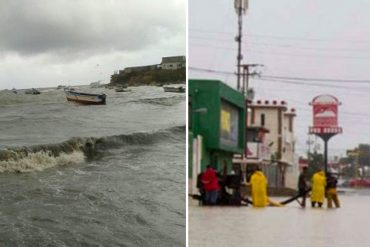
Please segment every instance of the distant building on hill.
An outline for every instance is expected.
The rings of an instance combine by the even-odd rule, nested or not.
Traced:
[[[187,67],[186,66],[186,57],[184,56],[173,56],[169,57],[162,57],[162,61],[161,64],[159,64],[140,66],[126,67],[125,69],[121,70],[119,70],[119,74],[124,74],[134,72],[140,72],[151,71],[159,69],[168,70],[174,70]]]
[[[186,57],[184,56],[173,56],[169,57],[162,57],[162,61],[160,65],[161,68],[165,70],[173,70],[183,68],[187,67],[186,66]]]

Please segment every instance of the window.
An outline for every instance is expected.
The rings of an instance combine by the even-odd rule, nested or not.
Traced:
[[[221,101],[220,122],[220,142],[221,144],[233,147],[238,147],[239,141],[239,109],[233,105],[225,101]]]
[[[265,126],[265,114],[261,114],[260,117],[261,122],[260,120],[261,123],[261,126]]]
[[[293,132],[293,117],[290,117],[289,120],[289,131],[292,132]]]
[[[247,142],[261,142],[259,132],[256,130],[252,129],[248,129],[247,132]]]

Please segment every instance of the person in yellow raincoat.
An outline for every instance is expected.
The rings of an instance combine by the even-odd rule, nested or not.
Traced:
[[[317,206],[321,208],[323,204],[325,196],[326,178],[324,173],[321,169],[313,175],[312,180],[311,202],[311,206],[314,207],[316,206],[316,203],[319,205]]]
[[[262,171],[258,168],[257,168],[255,172],[252,175],[250,181],[251,189],[251,193],[253,205],[255,207],[263,207],[267,206],[269,202],[267,194],[267,180],[265,176]]]

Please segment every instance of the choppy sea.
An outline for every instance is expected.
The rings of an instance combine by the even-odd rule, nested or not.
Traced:
[[[165,93],[161,87],[132,87],[130,92],[116,92],[110,89],[82,86],[76,87],[76,91],[105,93],[107,97],[107,105],[89,106],[67,102],[64,91],[53,88],[41,89],[41,95],[29,95],[20,90],[16,95],[11,91],[0,91],[0,245],[5,246],[185,246],[186,229],[185,196],[185,94]]]

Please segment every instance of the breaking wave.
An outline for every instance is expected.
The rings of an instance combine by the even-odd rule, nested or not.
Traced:
[[[103,152],[104,150],[117,148],[126,146],[143,145],[151,145],[158,142],[165,141],[183,141],[186,127],[185,126],[178,126],[163,130],[152,132],[141,132],[135,133],[101,137],[75,137],[61,143],[29,146],[13,148],[9,148],[4,150],[0,150],[0,173],[7,172],[20,172],[41,171],[47,168],[59,166],[66,166],[83,163],[87,159],[92,159],[98,154]]]
[[[134,103],[138,103],[151,104],[165,106],[172,106],[177,104],[181,102],[185,99],[185,96],[181,95],[177,96],[166,97],[152,98],[142,99],[130,101],[128,102]]]
[[[0,173],[7,172],[20,172],[41,171],[47,168],[58,166],[66,166],[84,162],[85,158],[84,154],[81,152],[75,151],[71,153],[67,154],[68,153],[62,153],[56,157],[52,156],[49,152],[40,151],[35,153],[29,153],[26,155],[19,155],[15,154],[12,159],[4,160],[0,160]]]

